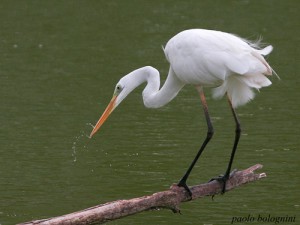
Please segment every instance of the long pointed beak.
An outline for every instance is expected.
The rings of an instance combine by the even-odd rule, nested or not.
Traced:
[[[117,97],[117,95],[114,95],[111,100],[107,107],[106,108],[104,112],[94,127],[90,135],[90,138],[96,133],[105,121],[109,116],[111,113],[115,108],[115,104]]]

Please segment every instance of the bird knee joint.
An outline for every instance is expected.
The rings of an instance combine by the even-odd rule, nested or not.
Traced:
[[[211,129],[207,131],[207,136],[208,138],[212,138],[214,134],[214,130],[212,129]]]
[[[235,131],[237,132],[235,133],[241,133],[242,131],[241,127],[239,125],[237,126]]]

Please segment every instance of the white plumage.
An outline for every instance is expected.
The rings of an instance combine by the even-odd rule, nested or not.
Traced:
[[[254,94],[252,88],[258,89],[262,87],[269,86],[272,82],[265,76],[272,74],[272,70],[262,55],[267,55],[273,50],[272,45],[260,50],[258,45],[236,36],[232,34],[217,31],[198,29],[193,29],[181,32],[169,40],[164,50],[166,57],[170,63],[170,66],[180,81],[186,84],[193,84],[208,87],[216,87],[213,91],[213,96],[216,98],[222,97],[227,92],[234,107],[244,104],[253,98]]]

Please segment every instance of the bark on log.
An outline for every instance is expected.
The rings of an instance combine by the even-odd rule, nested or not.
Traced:
[[[172,185],[169,190],[155,193],[151,195],[127,200],[119,200],[99,205],[80,211],[57,217],[27,222],[18,225],[77,225],[99,224],[131,215],[147,210],[165,208],[170,209],[175,213],[180,212],[179,207],[179,203],[189,201],[206,196],[213,196],[219,194],[221,191],[221,185],[217,180],[203,184],[201,184],[190,187],[192,194],[192,200],[189,196],[185,189],[176,185]],[[231,174],[230,178],[227,182],[226,191],[231,190],[241,185],[266,177],[266,173],[255,174],[254,171],[262,168],[263,165],[257,164],[249,168],[241,171],[236,171]]]

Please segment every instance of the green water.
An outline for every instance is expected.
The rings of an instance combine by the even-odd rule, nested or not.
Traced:
[[[233,167],[242,169],[260,162],[269,176],[262,181],[245,186],[214,199],[206,198],[181,205],[182,215],[174,214],[167,210],[147,212],[112,222],[109,224],[221,224],[231,224],[232,217],[249,215],[295,216],[298,224],[300,219],[299,172],[299,130],[300,126],[299,101],[299,14],[300,2],[295,0],[275,1],[158,1],[0,1],[0,80],[1,86],[0,181],[0,224],[4,225],[61,215],[113,200],[140,196],[163,190],[179,180],[197,151],[206,133],[206,126],[199,99],[194,87],[186,86],[170,104],[160,109],[146,109],[143,105],[141,96],[142,86],[133,92],[112,115],[92,140],[86,137],[111,98],[115,84],[121,76],[139,67],[151,65],[160,70],[162,81],[167,77],[168,65],[161,48],[173,35],[187,28],[203,28],[220,30],[235,33],[254,40],[261,35],[266,43],[274,45],[274,52],[268,57],[268,61],[280,76],[282,80],[272,79],[273,85],[260,91],[253,102],[238,109],[243,133]],[[204,182],[225,171],[234,136],[234,123],[226,101],[213,101],[207,91],[209,108],[212,115],[216,133],[190,177],[189,184]],[[260,224],[255,222],[238,224]]]

